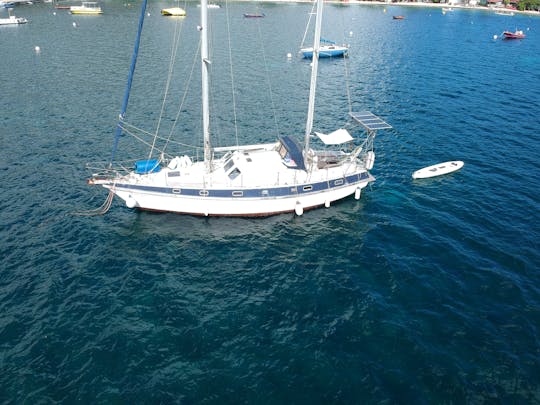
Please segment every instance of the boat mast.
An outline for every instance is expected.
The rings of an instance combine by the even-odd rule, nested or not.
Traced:
[[[141,7],[141,10],[139,18],[138,29],[132,57],[130,69],[121,112],[119,116],[119,120],[116,128],[114,142],[111,156],[110,165],[112,167],[121,134],[122,134],[122,124],[127,108],[134,74],[137,60],[140,41],[144,20],[147,4],[147,0],[143,0]]]
[[[204,146],[204,161],[209,172],[211,168],[212,153],[210,141],[209,116],[209,95],[208,72],[208,68],[211,62],[208,58],[208,11],[207,0],[201,0],[201,24],[199,27],[201,34],[201,57],[202,91],[202,106],[203,124]]]
[[[322,22],[323,0],[317,0],[317,6],[314,39],[313,47],[312,66],[312,70],[310,86],[308,109],[305,137],[305,144],[304,149],[306,156],[309,149],[309,145],[310,137],[313,125],[316,86],[317,80],[318,64],[321,32]]]

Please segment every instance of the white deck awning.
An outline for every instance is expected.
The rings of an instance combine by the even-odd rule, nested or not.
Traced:
[[[324,144],[329,145],[337,145],[352,141],[354,139],[346,129],[341,128],[329,134],[324,134],[316,132],[315,133]]]

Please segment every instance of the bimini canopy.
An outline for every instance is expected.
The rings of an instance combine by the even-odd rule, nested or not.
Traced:
[[[324,144],[329,145],[337,145],[352,141],[353,138],[346,129],[341,128],[329,134],[324,134],[316,132],[315,133]]]

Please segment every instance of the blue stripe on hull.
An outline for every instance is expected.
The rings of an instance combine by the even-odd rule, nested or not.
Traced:
[[[345,55],[346,51],[344,50],[335,50],[333,51],[320,51],[319,56],[319,58],[330,57],[340,57]],[[313,57],[313,53],[312,51],[310,52],[303,52],[303,57],[305,58],[309,58],[309,59]]]
[[[160,187],[133,185],[127,184],[115,184],[113,188],[120,189],[158,193],[199,197],[226,198],[266,198],[285,197],[295,195],[307,195],[313,193],[317,193],[326,190],[336,189],[358,183],[369,179],[370,175],[366,172],[352,175],[343,178],[328,181],[310,184],[309,183],[295,186],[268,188],[246,189],[201,189],[166,187]]]

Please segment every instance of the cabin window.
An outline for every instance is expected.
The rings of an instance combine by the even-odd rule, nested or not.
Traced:
[[[200,196],[207,196],[209,195],[209,191],[205,190],[200,190],[199,193]]]
[[[232,170],[228,175],[231,180],[233,180],[241,174],[240,170],[237,168],[236,168]]]
[[[175,194],[179,194],[181,193],[181,189],[180,189],[174,188],[176,189],[172,189],[172,193]]]
[[[234,164],[234,163],[232,159],[230,159],[225,163],[224,168],[225,172],[226,172],[232,168]]]
[[[243,191],[233,191],[232,194],[233,197],[242,197],[243,195]]]
[[[335,180],[334,183],[335,186],[338,186],[343,184],[343,179],[337,179],[339,180]]]
[[[278,152],[281,158],[284,159],[288,153],[288,152],[284,145],[281,145]]]
[[[303,189],[303,191],[310,191],[314,188],[313,187],[312,185],[307,185],[309,186],[304,186]]]
[[[178,171],[172,171],[167,174],[169,178],[170,177],[180,177],[180,172]]]
[[[262,190],[261,195],[265,197],[269,196],[269,191],[267,190]]]

